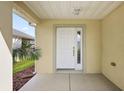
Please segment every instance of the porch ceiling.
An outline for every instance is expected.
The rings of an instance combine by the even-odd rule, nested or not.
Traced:
[[[38,16],[42,19],[102,19],[107,15],[113,10],[119,6],[122,2],[112,1],[91,1],[93,2],[89,1],[25,1],[24,3]],[[75,15],[73,14],[74,10],[75,9],[80,9],[80,11],[79,15]]]

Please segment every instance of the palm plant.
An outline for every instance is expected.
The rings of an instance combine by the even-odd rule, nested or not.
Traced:
[[[13,51],[13,62],[16,62],[18,59],[19,61],[26,60],[38,60],[41,55],[40,54],[40,49],[32,48],[33,45],[31,44],[29,40],[22,40],[22,44],[21,48],[15,49]]]

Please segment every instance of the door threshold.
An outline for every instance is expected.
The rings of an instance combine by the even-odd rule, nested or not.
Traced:
[[[67,69],[58,69],[57,68],[56,73],[83,73],[83,71],[81,70]]]

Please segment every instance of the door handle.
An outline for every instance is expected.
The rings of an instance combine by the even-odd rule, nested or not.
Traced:
[[[73,45],[73,56],[75,56],[75,47]]]

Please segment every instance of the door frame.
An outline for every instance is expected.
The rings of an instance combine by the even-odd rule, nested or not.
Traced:
[[[82,28],[82,32],[81,30],[82,35],[82,39],[83,39],[81,43],[82,45],[81,44],[82,48],[82,56],[83,54],[82,61],[82,69],[83,67],[82,72],[83,73],[87,72],[86,71],[86,62],[85,64],[86,60],[85,62],[86,58],[86,55],[85,57],[86,51],[86,41],[85,43],[86,39],[85,41],[86,37],[85,33],[86,35],[85,29],[85,25],[83,24],[54,24],[53,27],[54,30],[52,31],[54,31],[53,36],[54,36],[53,39],[53,72],[56,73],[57,73],[56,64],[56,54],[57,56],[56,52],[57,42],[56,43],[57,39],[57,33],[56,35],[57,31],[57,28],[60,27],[78,27]]]

